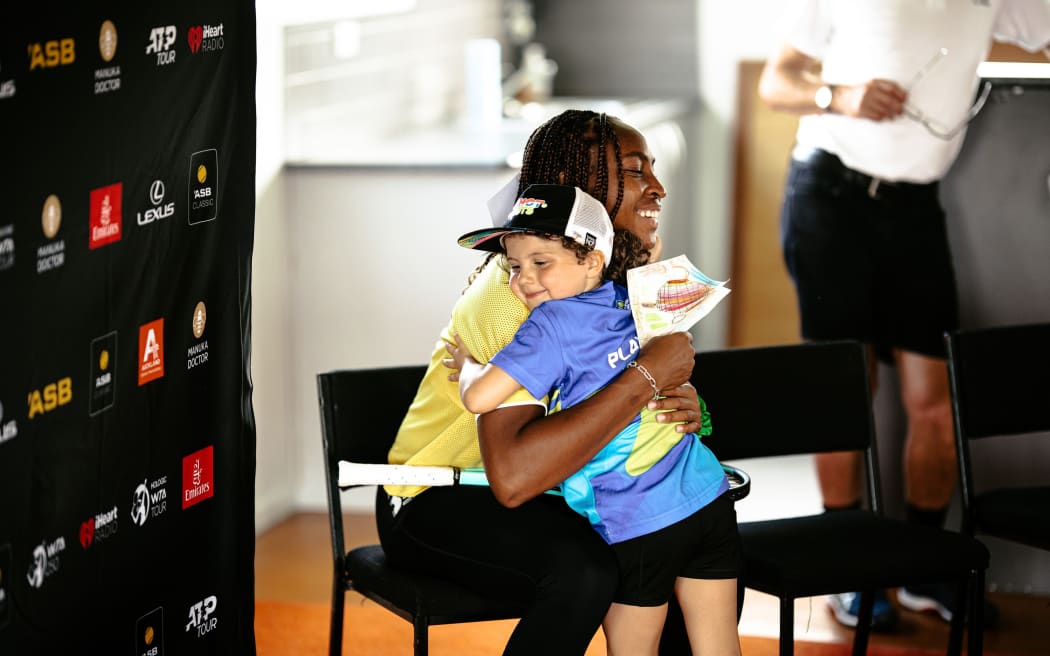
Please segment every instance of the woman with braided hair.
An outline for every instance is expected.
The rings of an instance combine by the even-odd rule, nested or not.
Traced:
[[[695,389],[688,385],[694,352],[688,332],[653,338],[636,358],[658,383],[663,399],[653,400],[653,386],[639,371],[626,371],[602,390],[572,408],[548,416],[523,389],[497,409],[476,417],[462,406],[455,375],[446,367],[447,347],[455,344],[457,335],[477,361],[484,363],[510,341],[528,314],[526,307],[511,293],[506,265],[500,256],[487,259],[474,273],[435,349],[429,367],[388,457],[390,464],[484,466],[492,488],[464,486],[430,487],[385,486],[377,491],[376,516],[380,539],[391,562],[452,580],[486,595],[519,600],[525,610],[502,653],[528,655],[583,654],[610,607],[620,577],[613,551],[581,516],[572,511],[560,497],[542,494],[581,468],[645,407],[660,414],[659,421],[679,424],[675,429],[684,435],[699,431],[701,415]],[[603,202],[616,228],[630,231],[658,258],[661,242],[656,234],[661,201],[667,195],[653,171],[653,159],[643,134],[617,119],[589,111],[567,110],[535,129],[525,149],[517,194],[532,184],[550,183],[577,186]]]

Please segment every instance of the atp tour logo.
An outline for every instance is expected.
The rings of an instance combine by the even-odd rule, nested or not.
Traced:
[[[216,628],[218,619],[215,615],[217,607],[217,596],[211,595],[189,607],[188,618],[188,622],[185,628],[186,632],[194,631],[199,639]]]
[[[163,630],[164,626],[163,607],[159,607],[139,618],[136,623],[136,648],[135,652],[136,656],[163,656],[164,648]]]
[[[152,28],[149,35],[149,40],[145,50],[145,55],[156,54],[156,66],[162,66],[174,63],[176,59],[176,51],[170,48],[175,44],[177,31],[175,25],[169,25],[165,26]]]
[[[182,509],[184,510],[214,496],[213,446],[209,446],[184,457],[182,463]]]
[[[90,223],[89,248],[94,249],[121,239],[122,183],[117,183],[93,190],[90,194]]]
[[[151,183],[148,194],[148,198],[152,206],[143,212],[137,212],[137,221],[138,225],[143,226],[158,220],[166,219],[174,215],[175,211],[175,205],[174,201],[163,203],[166,193],[166,188],[164,183],[161,179],[156,179]]]
[[[160,318],[139,327],[138,385],[140,386],[164,376],[164,336],[163,329],[164,319]]]
[[[167,502],[166,475],[151,481],[145,480],[134,489],[130,515],[132,522],[136,525],[142,527],[149,519],[158,517],[167,510]]]
[[[213,220],[217,215],[218,193],[218,180],[217,149],[212,149],[195,152],[191,155],[189,179],[189,204],[190,208],[188,219],[190,225]]]

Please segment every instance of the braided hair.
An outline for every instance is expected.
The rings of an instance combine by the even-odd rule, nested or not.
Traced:
[[[610,172],[604,161],[610,144],[613,148],[616,163],[617,191],[613,208],[606,207],[610,217],[615,217],[622,202],[624,191],[623,165],[620,144],[610,116],[587,110],[567,110],[550,119],[534,130],[525,147],[518,191],[519,196],[531,184],[560,184],[578,187],[604,203],[609,196]]]
[[[621,205],[624,192],[624,178],[621,148],[613,123],[614,117],[588,110],[569,109],[549,119],[533,131],[524,150],[517,197],[531,184],[559,184],[575,186],[587,192],[604,204],[609,195],[609,167],[605,165],[608,148],[611,144],[615,155],[617,189],[616,198],[612,208],[607,208],[610,218],[615,217]],[[495,254],[489,254],[468,277],[467,286],[469,287]]]

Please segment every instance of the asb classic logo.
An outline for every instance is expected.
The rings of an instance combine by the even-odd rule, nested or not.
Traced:
[[[113,372],[116,366],[115,362],[117,333],[115,331],[92,340],[90,354],[90,366],[89,415],[93,416],[111,407],[115,401],[115,383]]]
[[[135,656],[163,656],[164,647],[163,630],[164,624],[163,607],[159,607],[137,619],[136,627],[136,645]]]
[[[191,156],[189,182],[189,206],[188,223],[191,225],[216,219],[217,214],[218,194],[218,180],[217,149],[212,149],[195,152]]]
[[[143,325],[139,329],[138,385],[141,386],[151,381],[164,376],[164,342],[163,329],[164,319],[160,318]]]

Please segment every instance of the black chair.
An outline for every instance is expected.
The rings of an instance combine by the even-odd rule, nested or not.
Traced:
[[[1050,322],[961,330],[948,335],[949,372],[962,498],[962,531],[968,535],[983,534],[1050,551],[1050,486],[986,486],[978,492],[975,480],[974,465],[983,460],[971,456],[971,441],[998,437],[1018,437],[1010,443],[1017,446],[1047,439],[1050,424]],[[1042,466],[1042,481],[1047,480],[1050,466]],[[1000,440],[997,449],[1008,449],[1007,440]],[[1046,459],[1034,458],[1039,463]]]
[[[421,656],[428,654],[428,627],[434,625],[516,618],[521,616],[522,609],[499,599],[486,598],[451,582],[394,567],[387,560],[381,545],[373,544],[345,550],[341,493],[338,485],[339,461],[386,464],[388,451],[426,370],[425,365],[373,369],[333,371],[317,375],[332,548],[333,576],[329,652],[332,656],[341,655],[345,593],[354,590],[412,623],[414,628],[414,655]]]
[[[794,653],[794,599],[858,590],[862,591],[859,619],[853,643],[853,654],[866,654],[875,589],[936,582],[959,582],[954,614],[949,637],[949,654],[961,653],[964,624],[969,619],[969,655],[981,654],[984,574],[989,560],[988,550],[974,538],[946,530],[921,527],[882,515],[875,434],[865,346],[857,342],[845,341],[720,350],[697,353],[692,380],[711,411],[713,434],[703,438],[722,461],[853,450],[863,452],[866,488],[870,509],[740,523],[744,562],[741,579],[745,586],[780,598],[780,655]],[[971,613],[965,613],[968,596]]]

